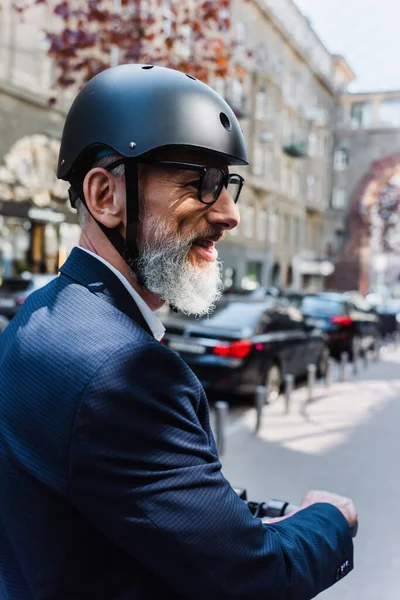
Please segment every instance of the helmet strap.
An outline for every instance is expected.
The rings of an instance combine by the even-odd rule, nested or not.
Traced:
[[[126,208],[126,240],[116,228],[111,228],[107,227],[96,219],[91,213],[86,202],[83,191],[83,183],[78,175],[71,173],[69,179],[71,186],[69,192],[69,196],[72,207],[75,208],[76,202],[79,198],[94,220],[113,246],[132,270],[136,273],[136,267],[138,256],[137,238],[138,232],[139,210],[138,175],[138,162],[131,159],[125,162]],[[138,283],[142,285],[142,283],[136,274]]]

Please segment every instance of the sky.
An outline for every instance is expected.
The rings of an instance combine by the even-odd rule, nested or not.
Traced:
[[[400,0],[294,0],[302,12],[309,18],[314,29],[322,41],[331,53],[342,54],[358,77],[349,87],[349,91],[400,90]]]

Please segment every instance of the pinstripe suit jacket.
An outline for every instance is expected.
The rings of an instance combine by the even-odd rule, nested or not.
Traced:
[[[348,560],[348,570],[352,568],[352,542],[347,522],[336,508],[323,504],[315,505],[278,524],[266,526],[252,516],[223,476],[210,427],[208,405],[202,386],[184,362],[150,335],[147,326],[127,290],[107,267],[83,251],[74,249],[57,279],[31,296],[0,338],[0,600],[118,600],[191,599],[308,600],[335,582],[338,567]]]

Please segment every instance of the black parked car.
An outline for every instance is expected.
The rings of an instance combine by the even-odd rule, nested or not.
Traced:
[[[4,278],[0,287],[0,314],[11,320],[25,301],[29,294],[44,286],[57,276],[52,274],[34,274],[27,278],[20,277],[8,278]]]
[[[266,385],[271,401],[278,396],[285,374],[290,373],[298,377],[304,376],[309,363],[317,364],[320,376],[325,374],[329,352],[322,332],[307,325],[298,310],[273,297],[252,300],[231,298],[221,300],[213,314],[199,319],[191,318],[179,315],[165,318],[166,334],[163,341],[168,347],[180,354],[196,374],[207,391],[228,392],[231,396],[254,394],[257,385]]]
[[[286,296],[300,310],[307,323],[323,330],[327,335],[331,355],[339,357],[342,352],[348,352],[350,358],[373,348],[376,341],[380,336],[380,322],[376,313],[366,302],[343,293],[322,292],[318,294],[295,294]]]
[[[379,317],[381,324],[381,332],[383,337],[398,332],[400,329],[400,299],[389,299],[384,303],[376,306],[376,311]]]

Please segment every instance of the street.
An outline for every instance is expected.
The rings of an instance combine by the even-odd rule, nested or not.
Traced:
[[[313,401],[307,404],[307,393],[305,387],[294,392],[290,414],[284,415],[283,400],[265,408],[259,435],[254,434],[255,408],[244,410],[238,418],[229,420],[225,452],[222,461],[224,474],[234,486],[247,488],[249,499],[261,501],[274,497],[298,504],[308,489],[324,489],[351,497],[355,502],[359,515],[359,531],[355,543],[355,569],[351,574],[321,596],[326,599],[355,600],[397,600],[400,596],[400,550],[399,546],[400,530],[398,505],[400,496],[399,460],[400,456],[400,351],[392,347],[382,349],[380,362],[371,362],[356,375],[350,375],[349,381],[335,383],[328,389],[321,384],[317,387]]]

